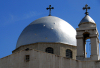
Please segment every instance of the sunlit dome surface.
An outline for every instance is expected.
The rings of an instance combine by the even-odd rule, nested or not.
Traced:
[[[80,24],[85,23],[83,22],[88,22],[95,23],[95,21],[88,15],[87,15],[81,20]]]
[[[79,24],[79,27],[84,27],[82,28],[87,27],[96,27],[95,21],[88,15],[86,15],[81,21]]]
[[[43,17],[36,20],[31,23],[23,30],[18,39],[16,47],[17,48],[23,45],[24,45],[40,42],[48,42],[57,43],[61,43],[68,44],[76,46],[76,31],[70,24],[63,20],[57,17],[51,16],[45,16],[47,17]]]

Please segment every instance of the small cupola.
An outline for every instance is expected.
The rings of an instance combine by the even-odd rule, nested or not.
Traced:
[[[89,27],[96,27],[95,21],[90,17],[88,12],[86,11],[91,8],[87,6],[89,5],[86,4],[84,8],[83,6],[83,10],[87,9],[86,10],[85,14],[87,14],[85,16],[80,22],[78,26],[80,27],[78,28]]]

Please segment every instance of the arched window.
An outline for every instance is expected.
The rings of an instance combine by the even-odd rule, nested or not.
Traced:
[[[66,57],[71,58],[72,58],[72,51],[69,49],[67,49],[66,52]]]
[[[54,54],[54,52],[53,48],[49,47],[47,48],[46,48],[45,52]]]

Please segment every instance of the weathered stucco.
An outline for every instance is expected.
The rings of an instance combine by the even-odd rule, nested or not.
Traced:
[[[47,53],[41,51],[33,50],[32,49],[27,51],[24,50],[17,52],[5,57],[0,59],[0,68],[100,68],[100,61],[99,60],[97,61],[80,61],[72,59],[71,59],[64,57],[58,56],[53,54]],[[30,61],[26,62],[25,59],[25,55],[30,55]]]

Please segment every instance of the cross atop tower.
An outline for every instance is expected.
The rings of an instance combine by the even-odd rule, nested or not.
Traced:
[[[55,8],[50,6],[52,5],[49,5],[49,8],[46,8],[48,10],[49,9],[49,16],[51,16],[51,9],[53,9]]]
[[[83,6],[83,10],[85,10],[86,8],[86,10],[85,14],[87,15],[90,14],[86,11],[91,8],[89,7],[88,7],[87,3],[84,8]]]

